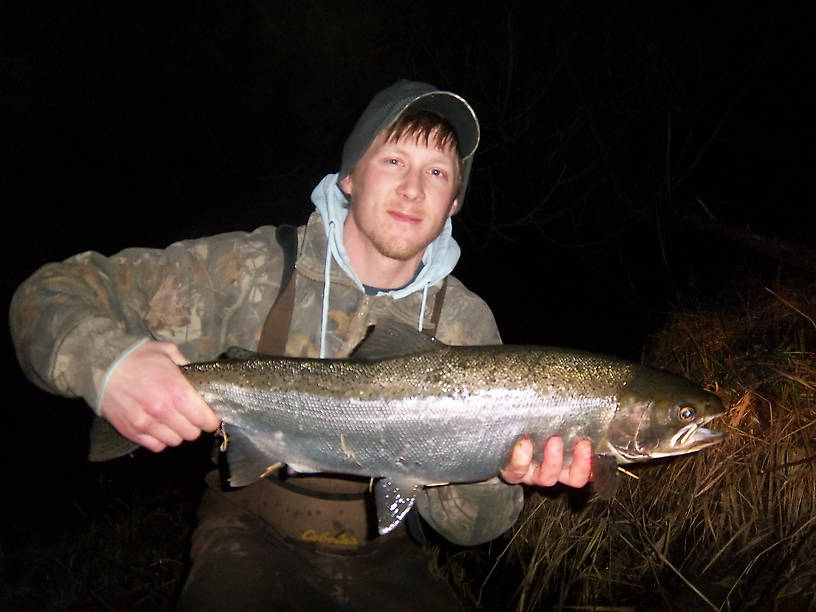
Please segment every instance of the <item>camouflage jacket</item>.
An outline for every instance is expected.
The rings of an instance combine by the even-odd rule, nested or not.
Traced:
[[[109,257],[90,251],[43,267],[20,286],[12,299],[10,315],[11,331],[19,361],[27,377],[39,386],[55,394],[83,398],[98,414],[103,380],[120,355],[147,338],[175,343],[189,361],[211,360],[231,346],[256,347],[267,314],[280,289],[284,254],[275,239],[275,227],[263,226],[250,233],[234,232],[175,243],[165,249],[131,248]],[[491,539],[509,528],[519,515],[523,499],[521,489],[495,479],[484,483],[428,488],[416,500],[422,516],[445,537],[459,544],[473,544]],[[337,265],[331,268],[326,355],[345,358],[363,338],[368,326],[385,316],[416,326],[421,308],[421,291],[397,300],[387,296],[366,296]],[[299,248],[295,278],[295,304],[286,351],[291,356],[318,357],[319,350],[326,239],[321,216],[316,212],[298,232]],[[500,340],[492,313],[483,301],[450,276],[436,336],[448,344],[497,344]],[[135,447],[100,421],[92,430],[91,459],[105,459],[129,452]],[[425,327],[431,324],[432,308],[425,308]],[[429,290],[428,303],[433,303],[438,286]]]

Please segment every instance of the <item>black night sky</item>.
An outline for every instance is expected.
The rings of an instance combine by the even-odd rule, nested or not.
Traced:
[[[639,359],[643,342],[671,309],[714,306],[750,279],[797,272],[797,267],[757,254],[724,234],[724,227],[784,241],[798,249],[816,248],[812,148],[812,23],[803,10],[751,3],[722,3],[699,9],[684,3],[547,2],[530,9],[525,2],[330,2],[66,3],[46,8],[35,2],[0,4],[0,135],[0,176],[6,220],[3,291],[6,306],[15,287],[40,265],[92,248],[108,255],[128,246],[165,246],[175,240],[267,224],[303,222],[311,210],[309,191],[327,173],[337,171],[344,139],[372,94],[401,77],[424,80],[465,95],[479,114],[483,133],[467,200],[453,227],[464,253],[455,274],[492,306],[506,342],[573,346]],[[3,347],[4,380],[12,391],[3,405],[5,489],[19,503],[5,507],[18,521],[53,495],[57,508],[82,472],[88,412],[82,405],[39,392],[21,376],[7,333]]]

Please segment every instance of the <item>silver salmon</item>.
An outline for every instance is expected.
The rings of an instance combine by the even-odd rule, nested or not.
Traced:
[[[702,426],[725,412],[719,398],[684,378],[615,358],[574,350],[529,346],[449,346],[396,323],[378,324],[349,359],[261,357],[222,360],[181,366],[184,374],[222,420],[230,485],[243,486],[262,478],[272,466],[284,463],[298,472],[325,472],[360,475],[378,479],[374,491],[380,534],[389,533],[412,507],[418,487],[432,484],[483,481],[499,474],[519,438],[531,438],[537,457],[550,435],[561,435],[568,450],[580,439],[591,440],[595,454],[593,468],[596,490],[607,499],[615,493],[617,465],[694,452],[721,441],[723,434]]]

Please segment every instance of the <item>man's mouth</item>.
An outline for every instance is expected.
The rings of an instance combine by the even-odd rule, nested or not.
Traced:
[[[400,222],[407,223],[416,224],[421,222],[421,218],[403,211],[397,210],[389,210],[388,213],[392,218]]]

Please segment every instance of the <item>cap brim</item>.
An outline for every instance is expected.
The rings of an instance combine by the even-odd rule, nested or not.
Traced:
[[[474,111],[465,99],[451,92],[441,91],[433,91],[419,96],[406,105],[402,112],[408,108],[428,110],[439,114],[449,121],[455,130],[461,155],[463,160],[470,158],[475,152],[478,146],[480,138],[480,127]]]

